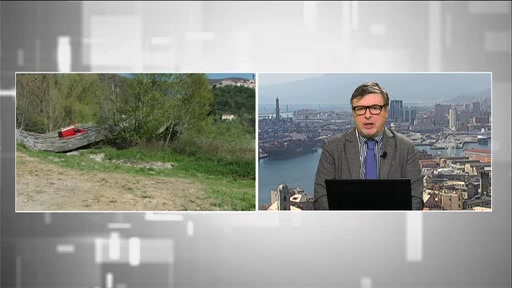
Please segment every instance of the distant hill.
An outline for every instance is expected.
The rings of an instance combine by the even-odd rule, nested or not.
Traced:
[[[248,79],[236,77],[232,77],[228,78],[212,79],[208,79],[210,85],[213,85],[220,82],[225,81],[248,81]]]
[[[355,73],[353,74],[326,74],[318,77],[281,84],[266,85],[260,81],[258,91],[259,103],[275,103],[275,98],[279,97],[281,103],[305,103],[328,104],[336,103],[349,104],[350,97],[357,86],[368,81],[376,81],[388,91],[391,99],[402,100],[409,103],[426,104],[436,103],[454,98],[462,100],[467,95],[475,95],[491,89],[491,73],[443,74],[431,73],[417,74],[373,74]]]
[[[240,119],[249,127],[251,127],[252,131],[255,132],[255,113],[256,109],[255,96],[255,89],[243,86],[229,85],[212,89],[214,97],[214,101],[212,109],[212,113],[215,119],[221,119],[222,114],[231,114]]]
[[[209,83],[210,87],[211,86],[222,81],[228,81],[226,80],[237,81],[246,81],[250,80],[250,79],[238,77],[229,77],[227,78],[208,78]],[[115,74],[117,75],[121,78],[126,79],[132,78],[134,74],[124,73],[120,73],[122,74]],[[208,74],[206,74],[207,76],[208,77]]]
[[[474,102],[479,101],[481,101],[485,99],[491,99],[491,88],[490,88],[488,89],[487,89],[471,93],[459,95],[448,99],[444,101],[443,102],[451,104],[462,104]]]

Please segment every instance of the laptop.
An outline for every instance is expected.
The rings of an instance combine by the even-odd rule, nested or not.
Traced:
[[[365,179],[325,179],[326,189],[326,193],[329,210],[412,210],[411,179],[373,179],[369,180]]]

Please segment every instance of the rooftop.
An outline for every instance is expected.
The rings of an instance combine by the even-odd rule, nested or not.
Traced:
[[[277,203],[277,201],[275,202],[271,205],[270,206],[267,210],[270,211],[280,211],[277,206],[278,201]],[[302,210],[298,208],[293,206],[294,205],[290,205],[290,211],[302,211]]]
[[[484,207],[476,206],[472,208],[472,210],[477,211],[493,211],[491,210],[493,209]]]
[[[464,149],[464,152],[476,153],[487,154],[491,154],[491,150],[487,149],[471,148],[467,148],[469,149]]]
[[[467,163],[472,167],[479,167],[483,168],[490,167],[492,166],[490,162],[480,162],[476,163]]]

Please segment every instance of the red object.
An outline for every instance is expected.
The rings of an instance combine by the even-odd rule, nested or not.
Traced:
[[[87,132],[87,130],[81,128],[77,128],[73,126],[71,127],[69,127],[65,128],[58,132],[59,137],[69,137],[74,136]]]

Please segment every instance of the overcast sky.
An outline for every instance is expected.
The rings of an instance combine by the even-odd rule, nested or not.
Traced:
[[[310,78],[316,78],[324,74],[314,73],[315,74],[309,73],[282,73],[284,74],[276,73],[267,73],[265,74],[258,74],[257,79],[260,87],[264,86],[276,84],[282,84],[305,79]]]
[[[274,103],[278,96],[282,103],[348,103],[355,88],[364,82],[375,81],[382,85],[388,92],[391,99],[398,99],[407,102],[429,103],[441,101],[459,96],[473,96],[483,91],[490,91],[492,83],[492,75],[488,73],[342,73],[308,74],[290,73],[286,74],[258,74],[258,95],[259,103]]]

